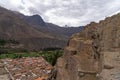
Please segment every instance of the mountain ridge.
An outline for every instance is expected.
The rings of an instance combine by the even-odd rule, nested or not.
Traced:
[[[42,30],[46,31],[47,32],[54,33],[52,34],[57,34],[62,36],[66,36],[70,37],[71,35],[80,31],[81,29],[82,31],[83,26],[77,27],[62,27],[58,25],[51,23],[45,22],[40,15],[36,14],[31,16],[26,16],[18,12],[17,15],[18,15],[27,23],[33,27],[36,28],[41,31]]]
[[[66,35],[62,34],[62,29],[65,29],[63,28],[53,24],[44,22],[44,20],[40,17],[42,16],[36,15],[30,16],[26,16],[22,14],[17,12],[11,11],[7,9],[0,7],[0,34],[1,32],[0,37],[2,39],[8,39],[12,40],[11,39],[19,41],[23,46],[23,48],[33,50],[38,50],[51,47],[54,48],[64,48],[64,47],[66,44],[69,37],[70,36]],[[71,35],[76,32],[78,31],[73,32],[69,35]],[[64,32],[66,32],[65,30]],[[54,28],[56,29],[53,29]]]
[[[65,45],[66,40],[61,38],[55,38],[55,37],[50,35],[47,33],[40,32],[40,31],[34,28],[30,25],[29,24],[24,22],[25,21],[20,18],[19,17],[19,16],[14,14],[13,12],[3,8],[0,8],[0,31],[1,35],[0,33],[0,38],[5,39],[14,39],[18,41],[23,45],[24,45],[24,48],[31,49],[39,49],[44,48],[44,44],[47,47],[51,46],[50,45],[50,43],[52,47],[56,47],[56,45],[61,48],[64,46],[62,45]],[[42,43],[41,39],[45,39],[47,43],[43,42],[45,43]],[[52,41],[56,40],[54,41],[56,41],[52,46]],[[61,44],[57,43],[60,41]],[[34,41],[37,39],[37,42]],[[29,40],[29,42],[25,41],[28,40]],[[39,42],[38,43],[38,44],[35,43]]]

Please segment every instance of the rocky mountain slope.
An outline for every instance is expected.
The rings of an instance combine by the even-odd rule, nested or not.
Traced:
[[[61,27],[57,25],[50,23],[46,23],[47,30],[52,31],[50,32],[54,32],[54,34],[59,34],[60,35],[69,37],[76,33],[80,32],[83,28],[83,26],[77,27]]]
[[[30,49],[31,50],[35,49],[37,50],[50,47],[56,47],[63,48],[66,44],[67,39],[66,38],[57,36],[57,37],[46,32],[42,32],[34,28],[30,25],[24,22],[24,20],[19,17],[20,16],[14,14],[13,12],[8,10],[1,7],[0,8],[0,39],[8,39],[6,40],[10,39],[18,41],[22,46],[22,48]]]
[[[37,29],[42,32],[46,32],[52,35],[61,36],[68,38],[73,34],[81,31],[83,27],[82,26],[78,27],[63,27],[50,23],[44,21],[40,15],[26,16],[22,14],[16,12],[17,15],[21,17],[24,21],[33,27]]]
[[[51,79],[52,80],[120,80],[120,14],[118,14],[111,17],[106,18],[106,19],[99,22],[100,23],[95,23],[93,22],[85,27],[81,32],[76,34],[72,36],[67,45],[67,46],[64,51],[64,55],[60,58],[59,58],[55,67],[57,73],[55,74],[58,74]]]

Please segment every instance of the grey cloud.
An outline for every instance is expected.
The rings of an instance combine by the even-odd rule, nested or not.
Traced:
[[[14,10],[17,10],[24,13],[29,14],[27,13],[32,14],[39,14],[46,20],[44,21],[48,21],[59,25],[67,25],[65,24],[76,26],[85,25],[91,22],[92,21],[100,21],[98,20],[103,19],[107,16],[109,16],[115,14],[116,12],[120,12],[120,4],[119,0],[108,0],[110,1],[106,0],[33,0],[35,1],[31,0],[20,0],[21,2],[18,7],[17,5],[16,8],[11,2],[16,0],[7,0],[5,1],[11,3],[8,5],[3,4],[3,0],[2,3],[0,0],[0,5],[5,5],[3,6],[8,7]]]
[[[41,14],[41,11],[39,11],[36,9],[32,7],[29,7],[28,10],[31,14]]]
[[[20,5],[20,6],[17,7],[18,9],[23,10],[25,9],[25,7]]]

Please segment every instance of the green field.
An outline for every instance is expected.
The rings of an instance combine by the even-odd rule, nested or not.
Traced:
[[[63,51],[59,50],[55,50],[57,51],[45,51],[35,52],[31,52],[17,53],[10,53],[4,54],[0,54],[0,59],[10,58],[15,59],[16,58],[29,57],[40,57],[41,56],[52,65],[54,66],[56,62],[57,59],[61,56],[62,56]]]
[[[52,65],[54,66],[57,60],[60,56],[62,56],[63,51],[58,48],[49,48],[42,50],[44,51],[34,52],[30,52],[26,50],[22,49],[18,49],[14,50],[16,49],[10,50],[8,47],[8,49],[4,47],[6,44],[14,44],[18,45],[20,43],[14,40],[8,40],[0,39],[0,59],[10,58],[13,59],[17,58],[30,57],[40,57],[41,56]]]

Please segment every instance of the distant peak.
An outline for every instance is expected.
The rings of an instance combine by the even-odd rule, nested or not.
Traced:
[[[34,15],[31,16],[33,17],[42,17],[40,15],[36,14]]]

